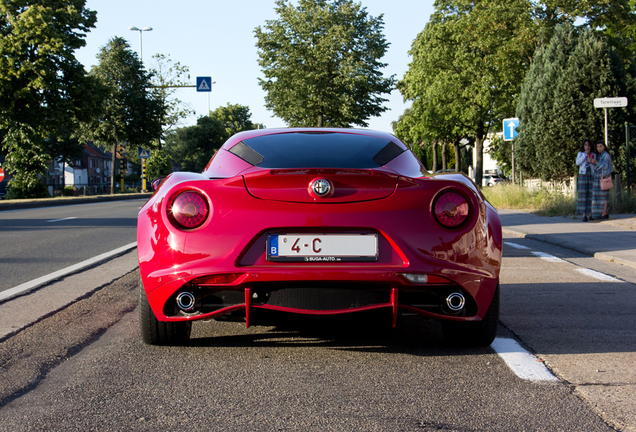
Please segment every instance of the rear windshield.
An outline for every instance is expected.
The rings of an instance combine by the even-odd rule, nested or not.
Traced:
[[[354,134],[332,133],[288,133],[268,135],[247,139],[231,148],[231,152],[253,165],[265,168],[373,168],[385,165],[405,150],[398,145],[385,139]]]

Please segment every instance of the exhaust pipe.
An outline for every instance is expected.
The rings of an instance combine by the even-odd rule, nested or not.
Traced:
[[[176,298],[176,303],[179,308],[180,309],[185,312],[189,312],[193,310],[195,306],[195,296],[189,292],[185,291],[178,294]]]
[[[459,312],[464,308],[465,304],[465,298],[462,294],[458,292],[450,293],[446,298],[446,304],[449,309],[453,312]]]

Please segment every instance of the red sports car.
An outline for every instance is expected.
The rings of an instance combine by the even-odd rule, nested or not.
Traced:
[[[216,152],[202,173],[176,172],[162,179],[150,200],[141,209],[138,220],[138,253],[140,272],[139,306],[141,334],[146,344],[181,344],[189,338],[192,321],[211,318],[244,320],[247,326],[257,323],[265,310],[307,315],[329,315],[384,309],[395,324],[399,314],[413,313],[442,321],[445,338],[464,345],[489,345],[496,335],[499,315],[499,276],[502,254],[502,236],[499,216],[471,180],[459,173],[429,174],[414,154],[392,134],[357,129],[295,128],[255,130],[234,135]]]

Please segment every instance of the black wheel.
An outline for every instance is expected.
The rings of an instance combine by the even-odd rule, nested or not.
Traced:
[[[143,284],[140,277],[139,284],[139,322],[142,339],[146,344],[155,345],[177,345],[185,343],[190,338],[191,326],[191,322],[164,322],[158,321],[149,304]]]
[[[445,340],[451,344],[460,346],[481,347],[489,346],[494,340],[497,333],[499,320],[500,296],[499,284],[498,283],[490,305],[483,319],[477,322],[442,322],[443,331]]]

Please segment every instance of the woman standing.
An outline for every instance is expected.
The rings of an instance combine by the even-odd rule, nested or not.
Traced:
[[[582,222],[588,221],[588,217],[592,220],[592,201],[594,177],[590,160],[597,159],[592,147],[592,141],[588,139],[584,139],[581,146],[580,150],[577,155],[576,163],[579,167],[579,171],[577,181],[577,213],[583,214]]]
[[[592,213],[594,218],[590,217],[590,220],[598,220],[609,219],[608,206],[609,190],[601,190],[601,178],[613,174],[613,166],[612,161],[606,146],[603,140],[598,140],[596,143],[596,147],[598,154],[598,159],[589,161],[593,166],[594,177],[592,205]]]

